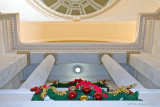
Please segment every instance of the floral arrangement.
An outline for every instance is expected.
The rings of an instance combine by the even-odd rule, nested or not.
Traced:
[[[67,83],[59,83],[58,81],[54,81],[52,85],[48,86],[44,85],[39,87],[35,87],[31,88],[31,91],[35,91],[35,93],[32,98],[32,101],[40,101],[57,100],[55,101],[66,100],[68,101],[73,100],[79,100],[83,101],[92,100],[135,100],[137,101],[141,99],[138,99],[139,93],[137,92],[133,93],[130,89],[136,86],[136,84],[134,84],[127,86],[122,86],[118,88],[115,90],[109,90],[109,87],[104,84],[106,83],[104,83],[106,80],[95,82],[97,83],[92,83],[89,81],[84,80],[80,79],[76,79],[73,81],[71,81]],[[66,87],[69,89],[65,91],[59,91],[55,88],[58,87]],[[104,89],[102,89],[102,87],[107,89],[107,91],[104,91]]]

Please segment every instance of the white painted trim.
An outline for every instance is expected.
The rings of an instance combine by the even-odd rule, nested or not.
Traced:
[[[160,17],[156,17],[160,15],[160,10],[159,8],[156,12],[152,13],[144,13],[139,15],[138,22],[139,25],[137,25],[139,30],[138,29],[137,40],[133,43],[92,43],[94,42],[86,43],[88,42],[80,43],[71,43],[73,42],[67,43],[31,43],[25,44],[20,42],[19,37],[19,15],[17,14],[0,14],[0,20],[2,20],[2,19],[7,21],[8,19],[8,26],[5,25],[4,28],[9,31],[8,33],[4,35],[5,43],[5,48],[7,51],[5,52],[22,51],[29,51],[48,52],[57,52],[55,53],[62,52],[79,52],[77,53],[86,52],[97,52],[95,53],[104,52],[109,52],[128,51],[140,51],[144,50],[144,45],[146,33],[146,21],[149,20],[158,20],[156,19],[160,20]]]

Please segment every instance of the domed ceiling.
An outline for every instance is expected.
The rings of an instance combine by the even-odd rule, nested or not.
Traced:
[[[114,6],[120,1],[123,1],[121,0],[33,0],[34,2],[38,4],[38,5],[44,13],[44,10],[49,13],[53,15],[59,16],[64,18],[68,18],[75,19],[72,17],[78,17],[82,19],[87,18],[93,17],[98,15],[109,10],[110,9]]]
[[[92,13],[97,11],[101,9],[112,2],[114,1],[112,0],[42,0],[44,4],[48,6],[50,8],[54,10],[63,14],[72,15],[84,15]]]

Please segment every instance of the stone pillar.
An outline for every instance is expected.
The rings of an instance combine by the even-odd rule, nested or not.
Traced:
[[[130,84],[138,83],[138,85],[134,88],[145,88],[134,78],[123,68],[114,60],[108,55],[103,55],[101,58],[101,60],[105,67],[108,72],[112,78],[115,83],[118,87],[123,86],[132,85]]]
[[[4,42],[4,38],[3,35],[4,37],[3,32],[3,22],[4,21],[0,20],[0,54],[5,54]]]
[[[22,85],[20,88],[31,88],[37,86],[44,85],[46,82],[50,73],[55,62],[55,59],[53,55],[48,55],[39,65],[28,78]]]
[[[154,26],[153,29],[154,27],[153,32],[154,37],[153,42],[152,54],[158,58],[156,59],[160,59],[160,53],[159,55],[160,51],[160,20],[155,20]],[[151,45],[150,43],[149,45]]]

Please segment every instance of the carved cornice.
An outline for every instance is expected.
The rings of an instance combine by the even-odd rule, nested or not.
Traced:
[[[139,42],[138,44],[140,44],[143,50],[144,50],[145,44],[145,38],[147,34],[148,29],[147,31],[146,27],[148,26],[147,23],[148,20],[160,20],[160,8],[158,9],[156,9],[158,10],[152,13],[140,13],[139,16],[139,23],[140,21],[139,26],[139,30],[138,34],[139,40],[138,38]],[[153,39],[153,35],[149,35],[152,36]]]
[[[139,30],[138,37],[136,42],[130,44],[128,43],[85,43],[87,42],[81,43],[33,43],[27,44],[21,43],[20,39],[19,41],[18,26],[19,21],[18,18],[18,14],[0,14],[0,20],[3,20],[4,22],[4,26],[3,25],[5,32],[4,36],[6,49],[8,49],[8,51],[30,51],[49,52],[55,53],[62,52],[68,52],[81,53],[85,52],[90,53],[88,52],[97,53],[102,52],[107,53],[105,52],[122,51],[140,51],[144,49],[144,44],[146,33],[146,21],[149,20],[160,20],[160,9],[154,13],[150,13],[140,14],[139,21]],[[5,24],[5,23],[9,23],[7,24]]]
[[[16,40],[17,35],[18,37],[17,31],[18,33],[17,28],[17,19],[19,18],[16,18],[20,16],[19,15],[18,13],[10,13],[4,14],[6,13],[1,13],[0,16],[0,20],[2,21],[3,25],[3,33],[5,46],[5,50],[6,52],[13,51],[15,48],[17,43]]]
[[[105,52],[120,51],[137,50],[141,50],[142,48],[136,44],[135,43],[131,44],[129,44],[123,43],[125,44],[119,43],[84,43],[50,43],[46,43],[28,44],[24,44],[20,42],[17,28],[18,24],[19,23],[17,19],[18,19],[17,14],[12,15],[14,14],[8,16],[6,15],[1,15],[0,17],[1,17],[0,19],[7,20],[5,21],[9,20],[9,26],[5,25],[3,27],[5,28],[6,32],[9,31],[8,33],[4,35],[5,37],[6,45],[8,49],[8,53],[10,51],[32,51],[49,52],[56,52],[54,53],[61,52],[88,52],[86,53],[91,52]]]

